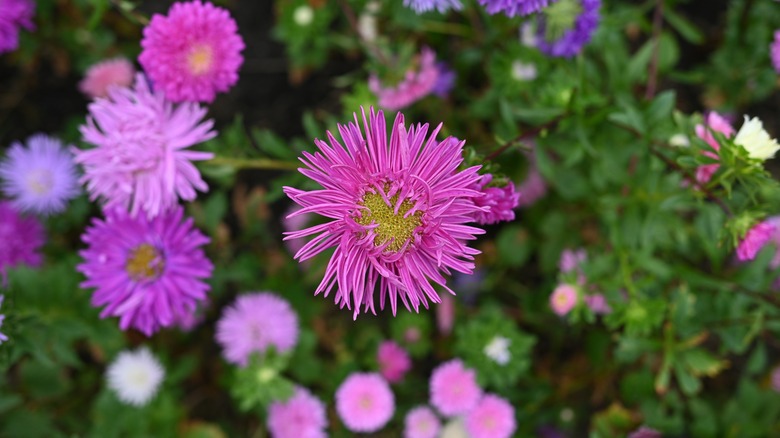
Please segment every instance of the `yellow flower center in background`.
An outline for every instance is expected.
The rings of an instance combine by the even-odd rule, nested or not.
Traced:
[[[198,45],[193,48],[187,58],[189,68],[192,74],[197,76],[206,73],[211,69],[213,62],[213,51],[211,47],[207,45]]]
[[[39,169],[31,172],[27,179],[29,189],[34,193],[38,195],[44,195],[50,192],[53,185],[53,179],[50,171]]]
[[[369,209],[361,211],[362,215],[355,219],[357,223],[367,226],[374,222],[378,225],[374,230],[376,234],[374,241],[375,246],[381,246],[392,240],[387,249],[394,252],[400,250],[407,241],[413,237],[415,229],[421,225],[422,212],[418,211],[404,218],[404,215],[415,205],[407,199],[402,202],[396,215],[394,211],[398,195],[393,196],[390,200],[391,206],[387,204],[381,195],[376,193],[367,193],[358,204]]]
[[[150,244],[143,244],[130,251],[130,256],[127,261],[126,266],[126,270],[133,280],[144,280],[153,279],[159,276],[162,272],[164,266],[164,262],[159,251]]]

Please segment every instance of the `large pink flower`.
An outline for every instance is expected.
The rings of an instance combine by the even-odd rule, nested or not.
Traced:
[[[516,425],[514,409],[509,402],[498,396],[491,394],[486,394],[479,402],[476,407],[467,414],[465,420],[466,429],[472,438],[510,438],[516,430]]]
[[[328,131],[328,142],[314,140],[320,151],[313,154],[304,152],[302,173],[322,186],[321,190],[307,191],[285,187],[288,196],[303,207],[291,216],[313,212],[331,220],[287,235],[286,239],[317,235],[294,256],[302,261],[335,246],[323,279],[315,293],[328,295],[334,287],[338,288],[335,301],[343,307],[352,308],[356,319],[361,306],[375,313],[374,297],[375,287],[379,282],[380,308],[384,308],[387,298],[395,315],[398,297],[408,309],[418,310],[420,304],[427,308],[428,301],[441,302],[431,281],[452,294],[443,275],[456,271],[470,274],[474,268],[473,256],[479,252],[464,243],[484,231],[467,225],[479,208],[471,201],[481,193],[469,188],[478,180],[477,167],[459,170],[463,143],[448,138],[440,142],[435,140],[441,125],[428,136],[428,125],[405,127],[403,115],[399,113],[394,121],[388,142],[384,113],[372,111],[368,117],[363,113],[364,138],[356,115],[354,123],[338,126],[343,145]]]
[[[295,391],[294,396],[285,402],[273,402],[268,409],[268,428],[271,433],[272,438],[326,438],[327,435],[324,430],[328,423],[325,405],[307,390],[299,387]]]
[[[392,418],[395,408],[395,402],[393,394],[388,384],[378,373],[353,373],[340,385],[335,395],[337,413],[348,429],[353,432],[374,432],[382,428]]]
[[[483,393],[476,380],[476,372],[472,369],[466,368],[461,360],[455,359],[441,365],[434,370],[430,379],[430,403],[446,416],[455,416],[467,413],[475,406]]]

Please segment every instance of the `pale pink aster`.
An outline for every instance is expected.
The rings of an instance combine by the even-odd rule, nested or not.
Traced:
[[[430,403],[443,415],[449,417],[465,414],[475,407],[482,395],[482,391],[476,380],[476,372],[472,369],[466,368],[461,360],[455,359],[438,366],[433,372],[430,379]]]
[[[19,42],[19,32],[21,28],[31,31],[35,29],[34,23],[32,21],[35,11],[36,5],[33,0],[0,0],[0,54],[14,51],[18,48]]]
[[[363,432],[368,433],[377,431],[387,424],[392,417],[395,409],[395,403],[394,396],[387,382],[378,373],[352,373],[337,389],[335,396],[337,413],[347,429],[353,432]]]
[[[485,394],[476,406],[468,412],[465,418],[465,426],[471,437],[472,438],[511,438],[516,429],[515,413],[514,409],[508,401],[503,398],[493,394]]]
[[[574,249],[567,248],[562,251],[560,256],[558,265],[559,269],[562,273],[568,273],[574,271],[575,269],[579,269],[581,263],[583,263],[587,258],[587,253],[584,248]]]
[[[473,256],[479,252],[465,244],[485,231],[468,225],[478,207],[471,200],[480,193],[470,188],[478,178],[477,166],[460,171],[463,143],[448,138],[440,142],[436,141],[441,124],[428,137],[428,125],[405,127],[403,114],[396,115],[388,142],[384,113],[371,111],[369,117],[363,112],[364,139],[356,114],[354,123],[338,126],[344,146],[328,131],[329,144],[315,139],[319,152],[303,154],[301,172],[324,188],[309,192],[289,187],[284,188],[286,194],[303,208],[289,217],[314,212],[331,220],[296,232],[286,233],[286,240],[317,234],[294,257],[299,260],[306,260],[330,248],[335,248],[322,281],[314,293],[327,295],[337,286],[335,302],[353,310],[354,318],[360,313],[360,307],[375,313],[374,292],[378,289],[381,310],[388,298],[394,315],[399,297],[406,309],[418,311],[421,303],[427,309],[429,300],[438,304],[440,298],[431,281],[452,294],[444,276],[454,271],[470,274],[474,270]]]
[[[370,75],[368,83],[369,88],[378,98],[380,107],[389,111],[395,111],[406,107],[432,93],[439,82],[440,70],[436,63],[435,52],[428,47],[424,47],[417,59],[417,67],[409,69],[402,81],[394,86],[384,86],[375,74]]]
[[[167,16],[155,14],[148,25],[144,30],[141,45],[143,49],[138,59],[154,85],[155,90],[162,90],[170,101],[212,102],[217,93],[224,92],[231,88],[238,80],[238,71],[243,63],[241,52],[245,46],[235,21],[226,10],[210,3],[197,0],[192,2],[177,2],[172,5]]]
[[[272,438],[326,438],[325,428],[328,424],[325,406],[322,401],[303,388],[297,387],[293,397],[283,402],[273,402],[268,409],[268,421],[267,425]]]
[[[105,210],[121,209],[130,211],[133,216],[142,211],[153,217],[174,208],[180,199],[190,201],[196,198],[196,189],[205,193],[209,188],[192,162],[211,159],[212,153],[188,150],[189,147],[215,137],[212,120],[201,122],[207,110],[193,103],[174,105],[160,93],[152,93],[143,75],[138,74],[134,88],[112,88],[107,99],[97,99],[89,105],[90,116],[80,128],[84,141],[97,147],[85,150],[73,149],[77,162],[83,165],[85,174],[80,181],[86,185],[92,200],[100,198],[105,204]]]
[[[130,87],[133,82],[135,70],[131,62],[126,59],[127,58],[118,58],[105,60],[93,65],[87,70],[84,78],[79,84],[79,90],[90,98],[107,97],[109,88],[114,86],[119,87]]]
[[[259,292],[239,296],[233,305],[226,308],[217,324],[216,339],[222,347],[224,357],[230,362],[243,366],[247,365],[252,353],[264,353],[268,348],[273,346],[278,353],[286,353],[293,349],[297,343],[299,331],[297,315],[286,300],[270,292]]]
[[[455,313],[455,300],[450,294],[444,294],[441,298],[441,302],[436,309],[436,315],[437,327],[440,333],[445,334],[450,334],[454,325]]]
[[[776,30],[774,33],[774,39],[770,46],[770,55],[773,66],[776,72],[780,73],[780,30]]]
[[[603,294],[593,294],[591,295],[586,295],[584,298],[584,302],[593,313],[602,315],[611,313],[612,310]]]
[[[706,115],[704,125],[698,124],[694,127],[697,136],[707,142],[709,146],[713,148],[715,152],[705,150],[701,153],[706,156],[718,160],[718,156],[716,152],[720,150],[720,145],[711,132],[718,132],[729,138],[735,134],[735,130],[726,119],[716,112],[712,111]],[[706,164],[698,167],[696,171],[696,180],[701,184],[709,182],[713,174],[719,169],[719,164]]]
[[[174,325],[179,314],[194,311],[198,303],[204,301],[210,286],[203,281],[211,276],[213,266],[201,248],[210,240],[193,226],[193,218],[183,220],[184,210],[180,207],[169,212],[150,219],[144,214],[133,217],[120,210],[107,211],[105,220],[95,219],[81,238],[89,247],[79,252],[83,260],[76,269],[85,275],[86,280],[80,284],[84,288],[95,288],[92,298],[92,305],[96,307],[104,306],[100,317],[116,316],[120,318],[119,325],[122,331],[132,327],[150,336],[160,328]]]
[[[559,316],[563,316],[570,312],[574,308],[577,303],[578,297],[577,289],[573,286],[568,284],[559,284],[550,296],[550,304],[553,311]]]
[[[1,286],[5,286],[7,279],[7,273],[8,269],[21,265],[36,267],[40,265],[42,261],[40,250],[45,240],[43,227],[35,217],[21,215],[11,203],[6,201],[0,201],[0,243],[0,276],[2,280]]]
[[[474,198],[475,205],[482,208],[475,212],[474,218],[477,223],[482,225],[493,224],[503,221],[512,221],[515,217],[514,209],[518,207],[521,194],[515,191],[514,183],[510,181],[503,187],[489,186],[493,178],[493,174],[486,174],[481,177],[480,181],[474,184],[471,188],[481,192],[484,196]]]
[[[546,195],[547,191],[547,185],[543,177],[535,165],[532,165],[526,177],[517,188],[517,191],[523,195],[519,197],[518,206],[520,208],[526,208],[531,206]]]
[[[390,383],[396,383],[402,381],[404,376],[411,368],[411,360],[407,352],[399,345],[393,341],[385,341],[380,344],[377,353],[377,360],[382,376]]]
[[[747,232],[742,240],[736,248],[737,258],[741,261],[753,260],[766,243],[768,243],[775,232],[777,228],[772,223],[764,221],[755,225]]]
[[[404,422],[404,438],[437,438],[441,429],[441,422],[432,409],[426,406],[418,406],[407,413]]]

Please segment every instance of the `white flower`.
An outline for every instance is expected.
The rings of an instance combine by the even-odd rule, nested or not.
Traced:
[[[509,339],[501,336],[495,336],[485,347],[482,352],[487,356],[500,365],[506,365],[511,358],[509,350],[509,346],[511,342]]]
[[[690,147],[690,141],[686,135],[681,133],[677,133],[668,139],[669,145],[676,147]]]
[[[137,406],[141,406],[147,403],[156,393],[163,379],[165,372],[160,363],[147,348],[143,347],[135,351],[125,351],[119,354],[107,371],[108,386],[115,391],[120,401]]]
[[[537,71],[536,66],[532,63],[526,64],[519,60],[515,60],[511,66],[511,74],[514,79],[518,81],[527,81],[534,80],[537,76]]]
[[[745,121],[734,139],[735,143],[744,147],[751,158],[765,160],[773,157],[780,147],[777,141],[771,138],[767,132],[763,128],[763,124],[759,119],[755,117],[751,119],[745,116]]]
[[[469,438],[469,434],[465,428],[464,422],[462,418],[456,418],[447,423],[442,429],[439,438]]]
[[[293,14],[293,18],[296,24],[302,27],[307,26],[313,21],[314,15],[314,11],[310,6],[306,5],[301,5],[294,10]]]

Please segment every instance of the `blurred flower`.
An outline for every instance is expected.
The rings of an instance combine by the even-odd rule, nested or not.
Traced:
[[[0,344],[1,344],[9,339],[6,335],[1,332],[0,333]],[[0,314],[0,327],[1,329],[5,318],[5,314]],[[4,295],[0,295],[0,307],[1,307],[4,300]]]
[[[278,353],[286,353],[294,348],[298,339],[299,331],[297,315],[286,300],[270,292],[259,292],[239,296],[232,305],[226,308],[217,324],[216,339],[223,348],[223,356],[230,362],[242,366],[246,366],[252,353],[263,353],[272,345]]]
[[[356,319],[361,306],[375,313],[374,292],[378,281],[381,310],[388,298],[394,315],[399,296],[406,309],[418,311],[420,304],[427,308],[429,300],[439,303],[440,299],[430,280],[451,294],[442,272],[456,271],[470,274],[474,268],[473,255],[479,253],[464,243],[484,231],[467,225],[477,208],[470,199],[479,194],[469,188],[479,177],[474,166],[460,171],[463,143],[448,138],[440,142],[435,141],[441,125],[428,136],[428,125],[405,127],[403,115],[399,113],[394,121],[389,142],[386,134],[384,113],[371,111],[369,118],[363,113],[363,124],[367,139],[361,134],[356,115],[354,124],[338,126],[344,145],[328,132],[329,144],[317,139],[315,143],[320,151],[313,154],[304,151],[302,159],[306,166],[301,172],[325,188],[308,192],[290,187],[284,188],[286,194],[304,208],[290,216],[312,212],[334,220],[295,232],[286,233],[287,240],[318,234],[294,256],[302,262],[332,247],[336,247],[315,295],[324,292],[326,296],[337,286],[335,302],[352,310]]]
[[[193,309],[182,309],[182,313],[174,314],[174,321],[173,325],[177,326],[182,332],[190,332],[205,319],[205,308],[209,307],[210,302],[208,298],[207,298],[202,301],[200,305]]]
[[[407,352],[395,342],[391,341],[384,341],[379,346],[377,354],[377,360],[379,364],[380,372],[385,379],[390,383],[396,383],[403,380],[404,376],[411,368],[411,360]]]
[[[308,225],[314,217],[316,216],[310,213],[304,214],[293,214],[299,211],[302,207],[296,204],[294,204],[288,208],[282,220],[282,226],[285,232],[291,232],[302,229]],[[284,243],[289,252],[294,255],[296,253],[301,250],[305,243],[299,240],[285,240]]]
[[[641,426],[640,428],[632,432],[628,436],[628,438],[662,438],[662,434],[655,430],[646,426]]]
[[[547,185],[535,164],[532,164],[524,181],[518,186],[517,190],[521,195],[518,204],[518,208],[530,207],[547,194]]]
[[[514,209],[518,206],[521,194],[515,191],[515,187],[513,182],[509,181],[502,187],[489,186],[493,178],[493,174],[484,174],[478,181],[472,184],[469,188],[484,194],[480,197],[473,198],[473,202],[479,209],[475,210],[474,217],[475,222],[482,225],[494,224],[503,221],[511,221],[515,219]]]
[[[770,46],[770,55],[773,66],[776,71],[780,74],[780,30],[776,30],[774,33],[774,39]]]
[[[3,192],[11,198],[14,206],[23,211],[46,215],[63,211],[69,201],[80,193],[77,171],[72,154],[64,148],[60,140],[38,133],[28,139],[26,148],[20,143],[13,144],[7,154],[7,158],[0,163],[0,175]]]
[[[407,71],[403,80],[394,86],[388,88],[382,84],[376,74],[371,74],[368,81],[369,89],[378,97],[379,105],[383,110],[394,111],[408,106],[433,92],[439,78],[440,71],[437,67],[435,53],[429,47],[424,47],[416,59],[416,68],[412,68]]]
[[[519,28],[519,39],[521,44],[527,47],[533,48],[537,47],[537,37],[536,33],[535,24],[531,21],[524,21]]]
[[[436,313],[437,327],[440,333],[444,334],[448,334],[451,332],[454,325],[455,313],[455,298],[448,294],[443,294],[441,297],[441,302],[436,308]]]
[[[430,402],[442,415],[450,417],[467,413],[476,405],[482,395],[482,391],[476,380],[476,372],[472,369],[466,368],[461,360],[455,359],[440,365],[434,370],[430,379]]]
[[[598,314],[608,314],[612,312],[612,310],[603,294],[584,295],[584,301],[587,306],[593,313]]]
[[[442,425],[435,413],[428,406],[418,406],[407,413],[404,422],[404,438],[437,438]]]
[[[563,316],[570,312],[576,305],[578,297],[578,293],[574,286],[567,284],[559,284],[550,296],[550,304],[553,311],[559,316]]]
[[[579,268],[580,264],[584,262],[587,258],[587,253],[585,249],[581,248],[575,250],[567,248],[562,251],[558,264],[559,270],[563,273],[569,273]]]
[[[773,158],[780,146],[776,140],[771,138],[768,133],[764,130],[762,122],[756,117],[751,119],[745,116],[745,121],[740,129],[737,133],[734,139],[735,144],[741,145],[747,150],[748,154],[751,158],[762,160]]]
[[[225,9],[197,0],[192,2],[177,2],[172,5],[167,16],[155,14],[148,25],[144,30],[141,45],[143,49],[138,59],[154,85],[155,90],[162,91],[168,99],[174,102],[212,102],[217,92],[225,92],[237,82],[239,69],[243,63],[241,52],[245,47],[235,21]]]
[[[411,8],[419,14],[435,9],[440,13],[445,13],[450,9],[459,10],[463,7],[459,0],[404,0],[403,4],[406,6]]]
[[[33,0],[0,0],[0,54],[14,51],[18,48],[19,40],[19,31],[21,27],[30,31],[36,29],[32,21],[35,11],[36,5]]]
[[[580,53],[582,49],[590,40],[599,23],[601,0],[559,0],[544,12],[546,17],[542,19],[537,29],[538,49],[549,56],[560,57],[571,57]]]
[[[531,14],[537,12],[546,7],[551,3],[553,3],[557,0],[478,0],[481,5],[485,7],[486,11],[491,14],[496,14],[501,12],[505,13],[509,17],[530,15]]]
[[[770,379],[771,388],[776,392],[780,392],[780,365],[778,365],[773,368],[771,372]]]
[[[392,418],[395,408],[394,396],[388,384],[378,373],[352,373],[337,389],[335,396],[337,413],[347,429],[353,432],[363,432],[367,433],[374,432],[382,428]]]
[[[268,427],[272,438],[324,438],[328,436],[324,430],[328,424],[325,405],[305,388],[297,387],[293,397],[284,402],[273,402],[268,409]]]
[[[438,438],[471,438],[468,432],[466,431],[463,417],[456,417],[448,422],[442,429],[441,433]]]
[[[483,349],[485,355],[500,365],[506,365],[510,360],[511,356],[509,351],[509,347],[511,343],[510,339],[502,336],[495,336]]]
[[[534,63],[525,63],[519,60],[514,60],[511,65],[511,73],[514,80],[521,81],[527,81],[534,80],[537,76],[537,69]]]
[[[465,421],[465,426],[471,437],[472,438],[510,438],[516,430],[516,425],[514,409],[509,402],[503,398],[493,394],[485,394],[476,406],[466,414]]]
[[[134,351],[122,351],[107,369],[108,386],[115,392],[120,401],[135,406],[142,406],[151,400],[156,393],[165,375],[165,371],[157,358],[145,346]]]
[[[741,261],[753,260],[757,254],[770,239],[776,230],[776,228],[772,223],[764,221],[756,224],[749,230],[747,232],[742,240],[737,247],[737,258]]]
[[[436,64],[438,71],[438,78],[431,91],[434,94],[443,99],[447,97],[454,86],[456,78],[456,72],[448,66],[448,64],[444,62],[439,62]]]
[[[80,181],[86,184],[92,200],[103,198],[106,210],[118,209],[129,210],[133,216],[142,210],[153,217],[175,207],[179,198],[190,201],[196,198],[195,189],[205,192],[209,188],[192,162],[213,158],[211,153],[185,150],[191,146],[210,139],[217,134],[211,130],[214,121],[199,122],[206,114],[206,109],[191,103],[173,105],[160,93],[152,93],[143,75],[138,74],[134,88],[111,88],[108,99],[98,99],[89,105],[90,116],[80,128],[84,141],[98,146],[87,150],[73,149],[77,162],[83,165],[85,174]]]
[[[39,251],[45,240],[43,227],[35,217],[23,217],[9,201],[0,201],[0,249],[0,275],[2,279],[2,287],[7,283],[7,270],[18,265],[27,265],[35,268],[41,263],[42,257]]]
[[[312,23],[314,16],[314,11],[308,4],[304,4],[297,7],[293,12],[293,19],[296,24],[302,27],[307,26]]]
[[[376,40],[378,34],[376,13],[381,9],[381,4],[377,1],[369,1],[366,5],[364,12],[359,15],[357,29],[360,36],[364,41],[369,42]]]
[[[696,135],[703,140],[716,151],[720,151],[720,145],[711,132],[719,132],[728,138],[733,136],[735,131],[728,121],[719,114],[713,111],[707,114],[704,125],[696,124],[695,129]],[[712,176],[719,168],[720,164],[707,164],[698,167],[696,173],[696,180],[701,184],[709,182]],[[703,155],[717,160],[719,158],[717,154],[711,151],[702,151]]]
[[[669,145],[671,146],[683,148],[690,146],[690,141],[687,135],[682,133],[678,133],[671,136],[668,141]]]
[[[108,89],[113,86],[124,87],[128,87],[132,85],[135,72],[134,68],[131,62],[124,58],[115,58],[117,59],[105,60],[93,65],[88,69],[83,80],[79,84],[80,91],[91,98],[103,98],[108,96]]]
[[[81,238],[89,246],[80,252],[83,262],[77,266],[77,270],[85,275],[86,280],[80,284],[84,288],[95,288],[92,298],[92,305],[96,307],[105,306],[100,317],[120,316],[120,329],[136,328],[149,337],[161,327],[167,327],[175,324],[177,315],[194,311],[197,304],[205,299],[210,286],[202,280],[211,277],[213,267],[201,247],[210,240],[193,226],[192,217],[183,221],[183,209],[179,207],[154,219],[142,214],[135,218],[122,211],[114,210],[107,212],[105,220],[94,219]]]

